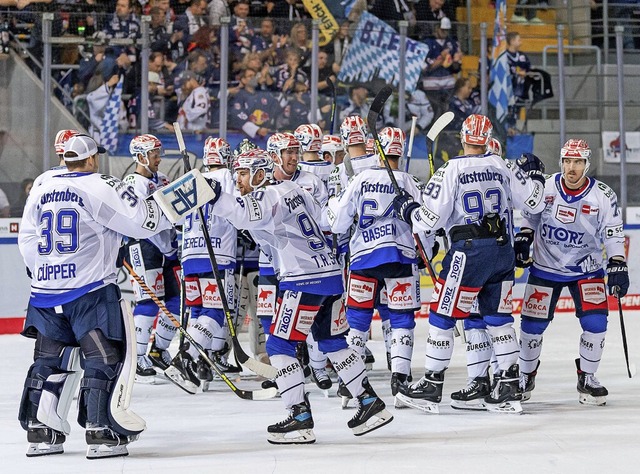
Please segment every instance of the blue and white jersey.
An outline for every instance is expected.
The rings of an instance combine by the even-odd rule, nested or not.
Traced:
[[[338,195],[346,188],[349,178],[344,162],[335,167],[329,178],[328,188],[329,196]],[[352,169],[355,176],[364,170],[379,167],[380,163],[378,156],[375,154],[366,154],[361,156],[351,157],[350,160]]]
[[[327,188],[321,179],[313,173],[299,169],[295,171],[295,172],[290,181],[294,182],[303,189],[312,195],[321,206],[325,205],[328,199]]]
[[[480,223],[485,214],[496,213],[506,221],[511,234],[513,226],[512,212],[514,207],[535,214],[541,212],[544,208],[543,192],[544,188],[543,184],[526,176],[514,161],[506,161],[495,155],[489,153],[482,155],[469,155],[452,158],[436,171],[425,187],[422,196],[422,206],[411,214],[414,231],[434,231],[443,227],[448,234],[453,226]]]
[[[346,233],[350,228],[356,216],[358,216],[358,222],[349,243],[350,255],[350,269],[357,270],[371,268],[387,263],[395,262],[409,264],[416,263],[415,244],[410,225],[397,218],[393,203],[396,194],[387,170],[379,167],[363,171],[353,178],[339,197],[331,199],[326,209],[327,219],[331,227],[331,231],[337,234]],[[420,192],[412,176],[400,170],[395,170],[394,174],[399,186],[407,191],[416,202],[420,202]]]
[[[170,181],[165,174],[158,172],[153,177],[149,178],[137,173],[129,174],[124,178],[124,182],[132,187],[141,198],[146,198],[152,195],[154,192],[170,183]],[[177,234],[175,229],[171,228],[152,237],[147,240],[151,243],[165,256],[172,257],[176,255],[178,246],[177,241]]]
[[[521,226],[534,229],[534,264],[530,270],[531,274],[554,281],[570,281],[591,276],[603,276],[603,245],[608,257],[625,255],[624,246],[623,222],[615,192],[607,185],[593,178],[588,177],[585,186],[577,192],[567,189],[563,184],[560,173],[556,173],[546,180],[544,191],[544,210],[539,214],[533,215],[523,211],[524,220]]]
[[[320,161],[303,161],[298,163],[298,168],[303,171],[311,173],[320,178],[324,185],[328,191],[329,178],[332,172],[335,168],[334,164],[324,160]]]
[[[198,212],[194,212],[186,217],[183,227],[182,252],[182,266],[185,275],[192,275],[198,273],[211,272],[212,268]],[[235,269],[237,246],[237,230],[223,217],[214,213],[210,203],[202,207],[212,245],[216,258],[217,265],[219,270]],[[235,185],[231,172],[226,168],[220,168],[213,171],[203,173],[204,177],[213,179],[219,182],[223,191],[230,194],[236,194]]]
[[[116,261],[122,236],[126,235],[141,239],[172,228],[171,224],[162,214],[154,200],[142,200],[129,185],[112,176],[89,173],[67,172],[50,178],[37,187],[33,188],[26,204],[18,238],[18,244],[26,266],[32,272],[31,295],[31,304],[36,307],[52,307],[70,302],[94,289],[109,283],[116,283]]]
[[[33,183],[32,187],[36,187],[41,185],[52,177],[58,175],[68,172],[66,165],[61,165],[52,168],[43,172],[43,173],[36,177]]]
[[[280,289],[325,295],[334,295],[343,293],[342,270],[326,243],[318,224],[322,213],[315,199],[306,191],[292,181],[285,181],[264,187],[238,198],[228,193],[222,193],[214,208],[214,212],[225,216],[236,228],[249,230],[263,252],[271,256],[273,266],[280,281]]]

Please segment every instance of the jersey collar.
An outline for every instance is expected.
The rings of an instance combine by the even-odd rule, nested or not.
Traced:
[[[568,203],[576,202],[580,200],[589,193],[595,182],[594,178],[586,177],[587,181],[581,190],[575,194],[569,194],[569,190],[563,184],[561,179],[562,175],[561,173],[557,173],[555,179],[555,184],[558,191],[563,200]]]

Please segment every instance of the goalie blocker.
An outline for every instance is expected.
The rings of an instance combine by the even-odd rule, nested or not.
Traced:
[[[151,196],[158,204],[167,218],[174,224],[208,202],[216,198],[216,194],[207,181],[198,170],[195,169],[190,171],[183,176],[157,191]]]

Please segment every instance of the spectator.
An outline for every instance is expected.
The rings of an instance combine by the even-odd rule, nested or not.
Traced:
[[[204,18],[204,16],[207,10],[207,4],[205,0],[191,0],[189,7],[186,10],[184,14],[177,17],[174,23],[174,31],[183,31],[184,37],[187,42],[191,41],[192,36],[201,28],[206,25]]]
[[[120,77],[117,73],[110,77],[108,81],[87,94],[87,100],[89,107],[91,124],[89,128],[89,133],[94,139],[99,141],[103,118],[110,97]]]
[[[152,7],[149,11],[151,18],[150,28],[151,32],[150,45],[151,50],[166,53],[170,51],[169,43],[170,43],[171,36],[167,31],[165,20],[165,13],[158,7]]]
[[[510,20],[511,23],[521,23],[542,24],[543,22],[537,16],[537,8],[533,7],[539,6],[546,10],[548,6],[546,1],[543,3],[538,0],[517,0],[517,6]],[[530,8],[522,8],[527,5]]]
[[[407,0],[398,0],[391,2],[384,0],[375,0],[369,12],[378,18],[390,24],[392,27],[397,28],[397,21],[405,20],[409,21],[412,26],[415,24],[415,17],[413,9],[411,7],[411,2]]]
[[[454,118],[447,128],[456,131],[460,130],[465,119],[472,114],[479,114],[481,107],[471,100],[471,96],[473,89],[469,78],[458,78],[455,83],[453,96],[451,98],[449,104],[449,110],[453,112],[455,117]]]
[[[309,80],[307,75],[300,66],[301,62],[301,58],[298,51],[293,48],[286,49],[285,58],[285,63],[274,68],[272,68],[272,75],[275,82],[274,87],[275,90],[280,91],[286,94],[294,91],[294,83],[305,83],[308,91],[309,85]]]
[[[203,85],[203,81],[194,73],[190,71],[185,71],[182,75],[182,82],[181,95],[179,99],[179,105],[178,122],[183,130],[195,132],[199,133],[206,129],[209,116],[209,95],[207,90]]]
[[[154,8],[158,8],[162,13],[165,28],[168,33],[173,33],[173,23],[176,17],[174,12],[170,5],[170,0],[151,0],[143,7],[143,13],[147,15],[152,15],[151,10]]]
[[[209,26],[216,26],[220,25],[220,18],[230,16],[230,12],[229,7],[227,0],[210,0],[207,8],[208,12]]]
[[[273,90],[274,81],[269,72],[270,69],[268,64],[262,62],[260,54],[256,53],[248,53],[244,58],[241,64],[241,70],[252,69],[257,73],[258,83],[257,89],[265,91],[268,90]]]
[[[309,66],[308,62],[310,61],[311,51],[311,44],[308,35],[307,26],[303,23],[297,23],[292,26],[289,39],[289,46],[296,49],[301,58],[301,64],[305,66]]]
[[[328,45],[323,48],[329,55],[333,57],[333,62],[332,67],[335,74],[339,72],[340,67],[348,49],[350,41],[350,34],[349,36],[351,21],[346,20],[341,23],[340,27],[332,41]]]
[[[117,0],[114,14],[104,29],[103,33],[106,38],[110,38],[122,39],[126,38],[133,39],[137,39],[140,35],[140,22],[134,12],[131,3],[132,0]]]
[[[149,108],[148,112],[149,122],[149,129],[152,131],[169,131],[173,132],[173,126],[164,120],[164,116],[165,98],[173,95],[173,85],[167,87],[162,72],[164,64],[164,56],[160,53],[156,52],[151,54],[149,62],[149,82],[148,86],[149,94]]]
[[[252,37],[251,44],[251,51],[260,54],[262,61],[270,65],[274,65],[277,59],[277,50],[284,46],[288,41],[288,36],[284,35],[280,36],[274,34],[275,30],[275,26],[273,20],[269,18],[265,18],[261,22],[259,34]]]
[[[271,93],[256,90],[257,84],[256,72],[251,69],[246,69],[241,73],[240,82],[240,90],[231,98],[229,106],[229,121],[230,127],[244,132],[252,139],[259,136],[264,138],[270,132],[275,131],[275,125],[276,119],[281,113],[285,103],[281,103],[273,97]]]
[[[461,69],[462,54],[458,41],[454,38],[449,37],[452,22],[446,17],[441,19],[439,25],[435,31],[435,37],[427,39],[426,44],[430,47],[426,58],[422,76],[422,88],[425,92],[434,110],[435,116],[438,117],[448,109],[448,102],[454,88],[456,76]]]
[[[11,208],[11,217],[22,217],[24,207],[26,203],[27,198],[32,187],[35,179],[29,178],[25,178],[21,183],[21,194],[18,200],[14,204]],[[0,200],[2,199],[0,195]],[[2,193],[1,189],[0,193]]]
[[[417,35],[418,39],[424,39],[434,35],[437,26],[441,19],[446,17],[442,9],[446,0],[419,0],[415,6],[415,13],[416,19],[419,23],[417,27]]]
[[[175,0],[171,2],[176,15],[181,15],[185,13],[191,2],[191,0]]]
[[[425,131],[434,118],[434,111],[424,91],[416,88],[411,94],[407,103],[407,108],[410,114],[417,117],[416,126],[419,131]],[[408,128],[408,124],[403,128]]]
[[[173,71],[174,81],[174,88],[176,94],[180,94],[180,92],[182,73],[187,70],[193,72],[197,75],[206,80],[206,72],[209,66],[207,62],[207,55],[202,50],[196,49],[188,54],[187,58],[182,61]]]
[[[251,50],[251,40],[254,35],[254,31],[249,22],[250,5],[249,0],[237,0],[233,7],[233,13],[230,24],[230,35],[229,40],[232,62],[240,62],[243,56]]]
[[[9,201],[5,192],[1,189],[0,190],[0,217],[5,218],[10,216],[10,211],[11,209]]]
[[[206,56],[207,67],[204,76],[206,79],[204,86],[216,93],[219,89],[220,81],[220,66],[221,56],[220,49],[218,45],[218,32],[216,28],[205,25],[201,28],[192,36],[191,41],[188,47],[189,52],[197,50],[202,52]]]
[[[506,125],[508,135],[513,135],[517,134],[516,123],[522,105],[522,101],[528,99],[528,92],[525,86],[525,81],[527,74],[531,68],[531,63],[527,55],[521,52],[522,39],[518,32],[509,32],[506,36],[506,40],[507,48],[506,52],[509,65],[512,83],[513,94],[516,103],[509,106],[509,110],[505,125]]]
[[[269,15],[274,18],[285,18],[291,21],[304,19],[309,17],[304,8],[300,6],[296,0],[272,0],[267,2],[267,11]]]

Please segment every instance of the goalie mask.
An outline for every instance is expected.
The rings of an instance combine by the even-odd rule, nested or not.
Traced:
[[[262,186],[266,183],[274,180],[273,173],[275,165],[273,160],[268,152],[257,147],[256,149],[245,152],[237,156],[233,164],[234,173],[242,169],[248,169],[250,173],[250,179],[249,181],[252,189],[256,189]],[[254,183],[254,178],[260,169],[264,171],[264,178],[258,183]]]
[[[228,165],[231,160],[231,149],[229,144],[225,139],[221,138],[208,137],[205,141],[203,153],[203,165],[207,166]]]
[[[68,140],[74,136],[81,134],[76,130],[69,129],[67,130],[61,130],[57,132],[54,143],[55,150],[56,156],[57,154],[60,159],[64,153],[64,147]]]
[[[304,124],[299,126],[298,126],[294,132],[294,136],[299,143],[302,152],[318,152],[321,150],[322,142],[322,130],[317,124]]]
[[[245,152],[251,150],[257,149],[259,147],[252,142],[248,139],[244,138],[238,145],[234,150],[233,155],[234,153],[234,157],[236,157]]]
[[[591,150],[587,142],[582,139],[569,139],[561,149],[559,164],[562,172],[564,175],[563,164],[564,158],[576,158],[585,160],[585,168],[581,178],[585,177],[590,167]]]
[[[364,144],[366,143],[368,131],[367,132],[367,127],[364,121],[360,116],[355,115],[345,117],[340,127],[340,133],[343,145],[346,148],[353,145]]]
[[[464,120],[461,130],[461,143],[476,146],[486,146],[491,138],[493,127],[488,117],[478,114],[472,114]]]
[[[149,162],[148,153],[154,150],[159,150],[160,156],[164,156],[164,150],[161,141],[156,136],[149,134],[145,134],[134,137],[131,141],[129,149],[134,161],[145,168],[149,173],[154,174],[149,168]]]
[[[385,127],[380,131],[379,138],[380,144],[384,152],[385,156],[395,156],[400,157],[404,155],[406,136],[405,132],[399,128],[393,127]]]
[[[489,141],[487,147],[487,152],[502,157],[502,146],[500,142],[496,139],[492,137]]]

